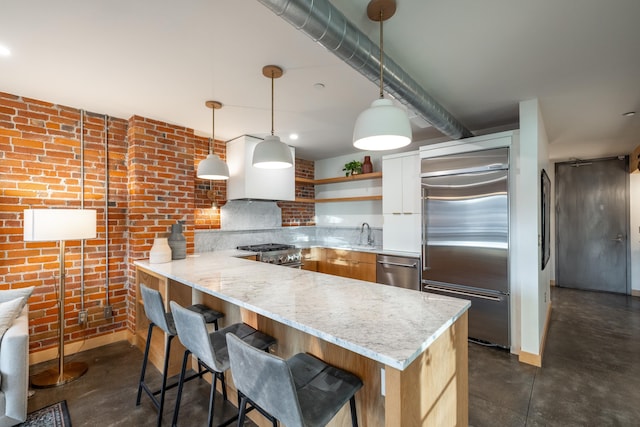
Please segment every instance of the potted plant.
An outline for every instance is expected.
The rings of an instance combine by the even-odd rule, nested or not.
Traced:
[[[343,171],[345,171],[345,176],[346,176],[354,175],[362,173],[362,162],[355,160],[349,162],[344,165]]]

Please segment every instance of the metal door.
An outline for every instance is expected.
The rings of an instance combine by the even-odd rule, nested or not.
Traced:
[[[556,163],[556,186],[557,286],[620,293],[628,294],[628,259],[629,189],[626,157],[582,162]]]

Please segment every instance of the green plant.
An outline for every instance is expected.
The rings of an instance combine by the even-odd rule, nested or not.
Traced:
[[[349,162],[344,165],[343,171],[345,171],[345,176],[353,175],[362,173],[362,162],[355,160]]]

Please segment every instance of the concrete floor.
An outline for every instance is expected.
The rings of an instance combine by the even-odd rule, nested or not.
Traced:
[[[517,357],[505,351],[469,344],[470,425],[477,427],[489,426],[636,426],[640,424],[640,298],[552,288],[553,309],[542,369],[518,363]],[[138,377],[143,354],[136,348],[122,342],[67,357],[67,361],[86,360],[90,366],[88,373],[79,380],[57,388],[37,390],[29,402],[29,412],[62,399],[67,399],[73,426],[154,426],[156,413],[148,398],[144,396],[140,406],[135,406]],[[206,425],[209,384],[195,379],[186,384],[179,420],[182,426]],[[170,425],[176,389],[167,393],[164,425]],[[220,415],[222,397],[216,396],[217,422],[232,415],[235,408],[227,404]],[[161,377],[156,370],[150,369],[151,382]],[[44,365],[32,367],[32,372],[38,372]]]

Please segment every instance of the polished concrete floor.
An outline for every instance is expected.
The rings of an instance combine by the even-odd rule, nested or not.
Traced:
[[[517,357],[505,351],[469,344],[470,425],[477,427],[490,426],[640,426],[640,299],[617,295],[553,288],[552,293],[553,309],[542,369],[518,363]],[[117,343],[68,357],[66,361],[85,360],[91,365],[88,373],[79,380],[57,388],[39,389],[29,401],[29,412],[62,399],[67,399],[73,426],[155,426],[155,410],[144,395],[141,406],[135,407],[137,383],[142,357],[139,350],[124,343]],[[183,426],[205,425],[208,405],[209,384],[197,380],[187,383],[179,423]],[[234,414],[234,408],[227,404],[221,414],[222,396],[216,396],[217,422]],[[170,425],[175,389],[168,393],[164,425]],[[151,381],[159,381],[159,373],[151,368]],[[43,366],[34,366],[31,372],[38,372]]]

